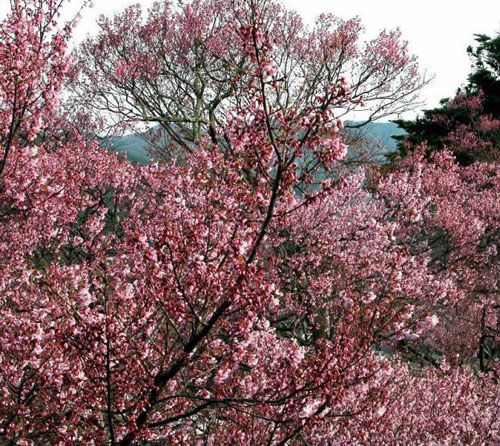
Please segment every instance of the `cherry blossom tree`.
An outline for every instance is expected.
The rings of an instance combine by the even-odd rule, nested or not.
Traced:
[[[444,141],[447,147],[454,152],[456,157],[469,163],[473,160],[486,161],[494,161],[500,158],[499,148],[500,142],[500,120],[495,118],[490,114],[485,112],[484,105],[484,95],[481,91],[474,95],[469,95],[465,93],[460,93],[452,100],[448,101],[446,108],[452,112],[457,109],[466,114],[465,122],[444,115],[435,118],[446,128],[449,129],[447,136]]]
[[[429,252],[429,270],[443,283],[454,283],[455,292],[443,294],[437,303],[436,312],[440,322],[433,332],[436,337],[432,343],[439,353],[433,359],[446,358],[448,362],[475,363],[483,372],[487,367],[486,356],[492,359],[491,352],[485,353],[484,348],[498,346],[498,256],[499,236],[498,205],[499,169],[498,162],[491,163],[477,162],[469,166],[459,166],[452,152],[438,152],[429,160],[425,160],[426,147],[421,147],[388,179],[379,184],[385,196],[386,187],[393,189],[389,196],[392,203],[408,216],[409,234],[412,239],[411,245],[413,252]],[[418,178],[410,188],[406,178],[413,175]]]
[[[199,0],[177,7],[170,1],[156,2],[145,15],[138,4],[111,18],[101,18],[99,35],[86,39],[75,56],[78,60],[70,85],[84,108],[91,108],[115,122],[132,126],[138,121],[158,124],[177,144],[186,145],[186,141],[199,141],[201,134],[210,134],[213,140],[220,127],[227,125],[228,111],[234,106],[243,107],[249,104],[248,84],[252,78],[252,63],[247,43],[249,30],[240,11],[242,2],[231,0]],[[415,57],[410,54],[398,31],[383,31],[371,41],[361,42],[362,26],[359,19],[343,20],[328,14],[320,16],[312,28],[306,26],[297,14],[267,0],[247,0],[248,5],[259,9],[261,24],[256,39],[269,46],[269,60],[262,67],[264,77],[274,82],[273,92],[267,98],[275,110],[285,111],[291,108],[304,115],[322,95],[323,88],[342,77],[350,84],[353,101],[348,104],[337,104],[336,113],[339,117],[356,110],[364,103],[368,112],[367,122],[407,110],[416,104],[418,90],[426,83],[419,73]]]
[[[3,22],[0,32],[0,55],[2,62],[2,76],[0,80],[0,102],[3,106],[0,110],[0,136],[2,144],[2,150],[0,162],[0,175],[4,172],[9,158],[18,146],[31,142],[48,124],[56,105],[66,68],[64,56],[70,28],[70,23],[63,29],[54,30],[55,20],[60,8],[60,2],[50,1],[43,5],[37,5],[31,2],[13,1],[11,7],[11,17]],[[25,70],[28,65],[30,70]]]
[[[269,25],[272,11],[288,26],[298,19],[267,2],[241,1],[215,11],[237,19],[227,31],[245,58],[239,82],[243,93],[224,104],[228,112],[186,144],[187,149],[167,163],[136,166],[100,147],[56,107],[65,73],[74,79],[75,70],[64,50],[72,26],[57,27],[57,12],[62,4],[29,0],[15,3],[2,28],[27,31],[0,34],[0,68],[7,73],[0,101],[4,161],[0,184],[0,437],[5,444],[229,444],[354,444],[376,442],[441,442],[478,444],[498,441],[496,360],[483,354],[483,368],[476,374],[471,360],[472,344],[449,351],[444,328],[453,327],[450,310],[468,312],[485,307],[484,327],[494,328],[498,285],[498,165],[481,163],[463,169],[446,153],[431,162],[419,155],[367,186],[363,172],[346,176],[338,166],[347,150],[341,135],[341,113],[360,102],[355,89],[338,71],[317,79],[313,97],[289,89],[286,108],[279,93],[303,80],[276,62],[281,46],[279,29]],[[325,61],[323,51],[307,54],[305,66],[320,67]],[[324,34],[310,34],[308,44],[322,49]],[[410,346],[417,356],[431,358],[420,366],[409,353]],[[193,36],[186,34],[187,56],[192,56]],[[446,234],[434,244],[431,236],[440,230]],[[45,20],[49,20],[46,33],[36,33]],[[46,58],[25,57],[31,49]],[[490,337],[475,346],[492,346]],[[341,172],[325,180],[323,172]],[[181,14],[199,13],[186,7]],[[26,104],[21,115],[16,104]]]

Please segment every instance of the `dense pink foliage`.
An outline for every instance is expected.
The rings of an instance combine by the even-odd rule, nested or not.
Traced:
[[[446,108],[451,111],[455,109],[463,109],[467,118],[465,122],[460,122],[452,116],[436,116],[435,119],[449,129],[449,133],[445,141],[448,145],[450,150],[457,154],[466,153],[474,159],[490,161],[498,159],[500,155],[498,147],[500,143],[500,120],[494,118],[485,112],[483,103],[484,99],[484,93],[480,92],[473,95],[460,92],[452,99],[446,103]]]
[[[54,22],[57,4],[24,0],[2,24],[0,43],[1,94],[0,139],[5,160],[0,176],[0,440],[20,445],[71,444],[271,444],[496,444],[500,441],[496,352],[498,348],[500,171],[497,160],[460,167],[446,151],[427,161],[421,148],[389,174],[335,175],[346,152],[338,112],[359,99],[347,80],[334,72],[314,87],[313,102],[283,105],[275,99],[287,81],[306,87],[308,81],[285,71],[275,57],[281,33],[266,28],[264,6],[280,13],[287,27],[300,26],[300,19],[269,2],[236,1],[237,10],[228,9],[225,1],[196,1],[180,16],[164,14],[162,3],[151,10],[156,19],[176,17],[171,43],[176,65],[189,64],[191,44],[208,30],[196,16],[206,13],[239,18],[234,48],[225,44],[236,28],[212,30],[208,44],[215,54],[244,49],[245,71],[241,97],[227,105],[227,114],[212,136],[201,132],[194,145],[170,163],[137,167],[81,136],[74,123],[56,113],[57,98],[70,60],[64,55],[69,29],[59,32]],[[358,50],[344,39],[358,37],[358,23],[340,23],[339,34],[316,31],[306,35],[297,50],[305,65],[322,66],[327,46],[333,59],[339,41],[355,55]],[[383,78],[392,68],[412,66],[395,33],[383,33],[358,60]],[[140,26],[138,8],[130,8],[120,18],[107,39],[119,41],[135,34],[121,25]],[[154,74],[156,58],[114,68],[117,77]],[[319,20],[319,29],[335,19],[327,15]],[[334,172],[330,179],[317,180],[323,172]],[[52,31],[38,32],[48,19]],[[142,31],[145,38],[154,38],[155,32]]]

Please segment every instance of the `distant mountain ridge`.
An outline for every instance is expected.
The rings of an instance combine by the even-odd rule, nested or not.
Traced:
[[[128,159],[135,163],[146,165],[150,160],[150,156],[147,150],[149,143],[144,139],[144,134],[136,133],[119,136],[111,136],[101,140],[101,145],[108,148],[113,151],[117,151],[124,152]],[[370,138],[387,147],[389,153],[395,151],[397,146],[397,141],[392,138],[395,136],[404,135],[405,131],[392,122],[374,122],[366,124],[361,130],[352,129],[352,131],[360,131],[365,137]],[[357,121],[345,121],[346,126],[355,126]],[[165,135],[165,143],[168,143],[168,137]]]
[[[362,130],[367,137],[372,138],[376,140],[380,143],[387,145],[390,150],[392,151],[396,150],[398,142],[392,137],[396,136],[400,136],[406,134],[406,132],[393,122],[372,122],[363,126]],[[345,121],[346,126],[352,125],[356,125],[358,123],[355,121]]]

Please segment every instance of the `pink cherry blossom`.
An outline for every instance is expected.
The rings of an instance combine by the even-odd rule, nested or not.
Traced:
[[[75,58],[66,53],[72,25],[57,25],[60,2],[16,1],[0,30],[0,145],[3,154],[0,181],[0,444],[212,444],[494,444],[500,438],[498,418],[499,273],[500,170],[497,158],[489,156],[468,166],[460,166],[452,155],[472,141],[495,148],[491,134],[498,126],[490,117],[478,116],[479,125],[448,136],[451,150],[428,156],[423,145],[391,168],[349,170],[341,114],[358,107],[362,90],[368,104],[380,105],[377,87],[406,95],[418,85],[415,64],[398,32],[384,32],[365,46],[359,44],[359,20],[342,21],[330,15],[321,15],[313,29],[307,29],[297,15],[272,2],[199,0],[186,4],[155,3],[144,21],[138,5],[111,19],[101,18],[99,35],[86,41]],[[173,142],[157,161],[142,167],[98,146],[92,135],[107,126],[91,117],[98,110],[111,111],[126,121],[163,122]],[[78,110],[65,111],[61,95],[65,80],[74,94],[84,92]],[[341,66],[335,65],[342,54],[351,61]],[[339,67],[332,77],[324,67]],[[358,77],[369,68],[366,83]]]

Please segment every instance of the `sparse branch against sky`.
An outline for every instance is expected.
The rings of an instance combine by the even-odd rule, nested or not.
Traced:
[[[500,2],[496,0],[476,0],[472,2],[458,2],[454,0],[422,0],[415,2],[396,0],[355,0],[347,2],[332,0],[282,0],[283,5],[298,11],[307,23],[312,23],[317,15],[323,12],[329,12],[344,18],[359,16],[366,29],[367,38],[385,28],[391,29],[399,27],[405,40],[409,42],[410,50],[418,56],[422,70],[430,77],[435,76],[434,80],[422,91],[422,99],[428,108],[437,106],[441,98],[453,96],[457,88],[465,82],[470,69],[470,63],[466,51],[467,46],[473,43],[474,34],[480,33],[493,35],[500,31]],[[81,39],[88,33],[92,33],[96,28],[95,22],[100,14],[110,15],[137,1],[131,0],[94,0],[94,9],[86,10],[83,18],[76,30],[77,41]],[[8,0],[0,0],[0,15],[4,14],[8,6]],[[140,0],[146,8],[153,0]],[[74,1],[72,6],[76,10],[79,2]]]

